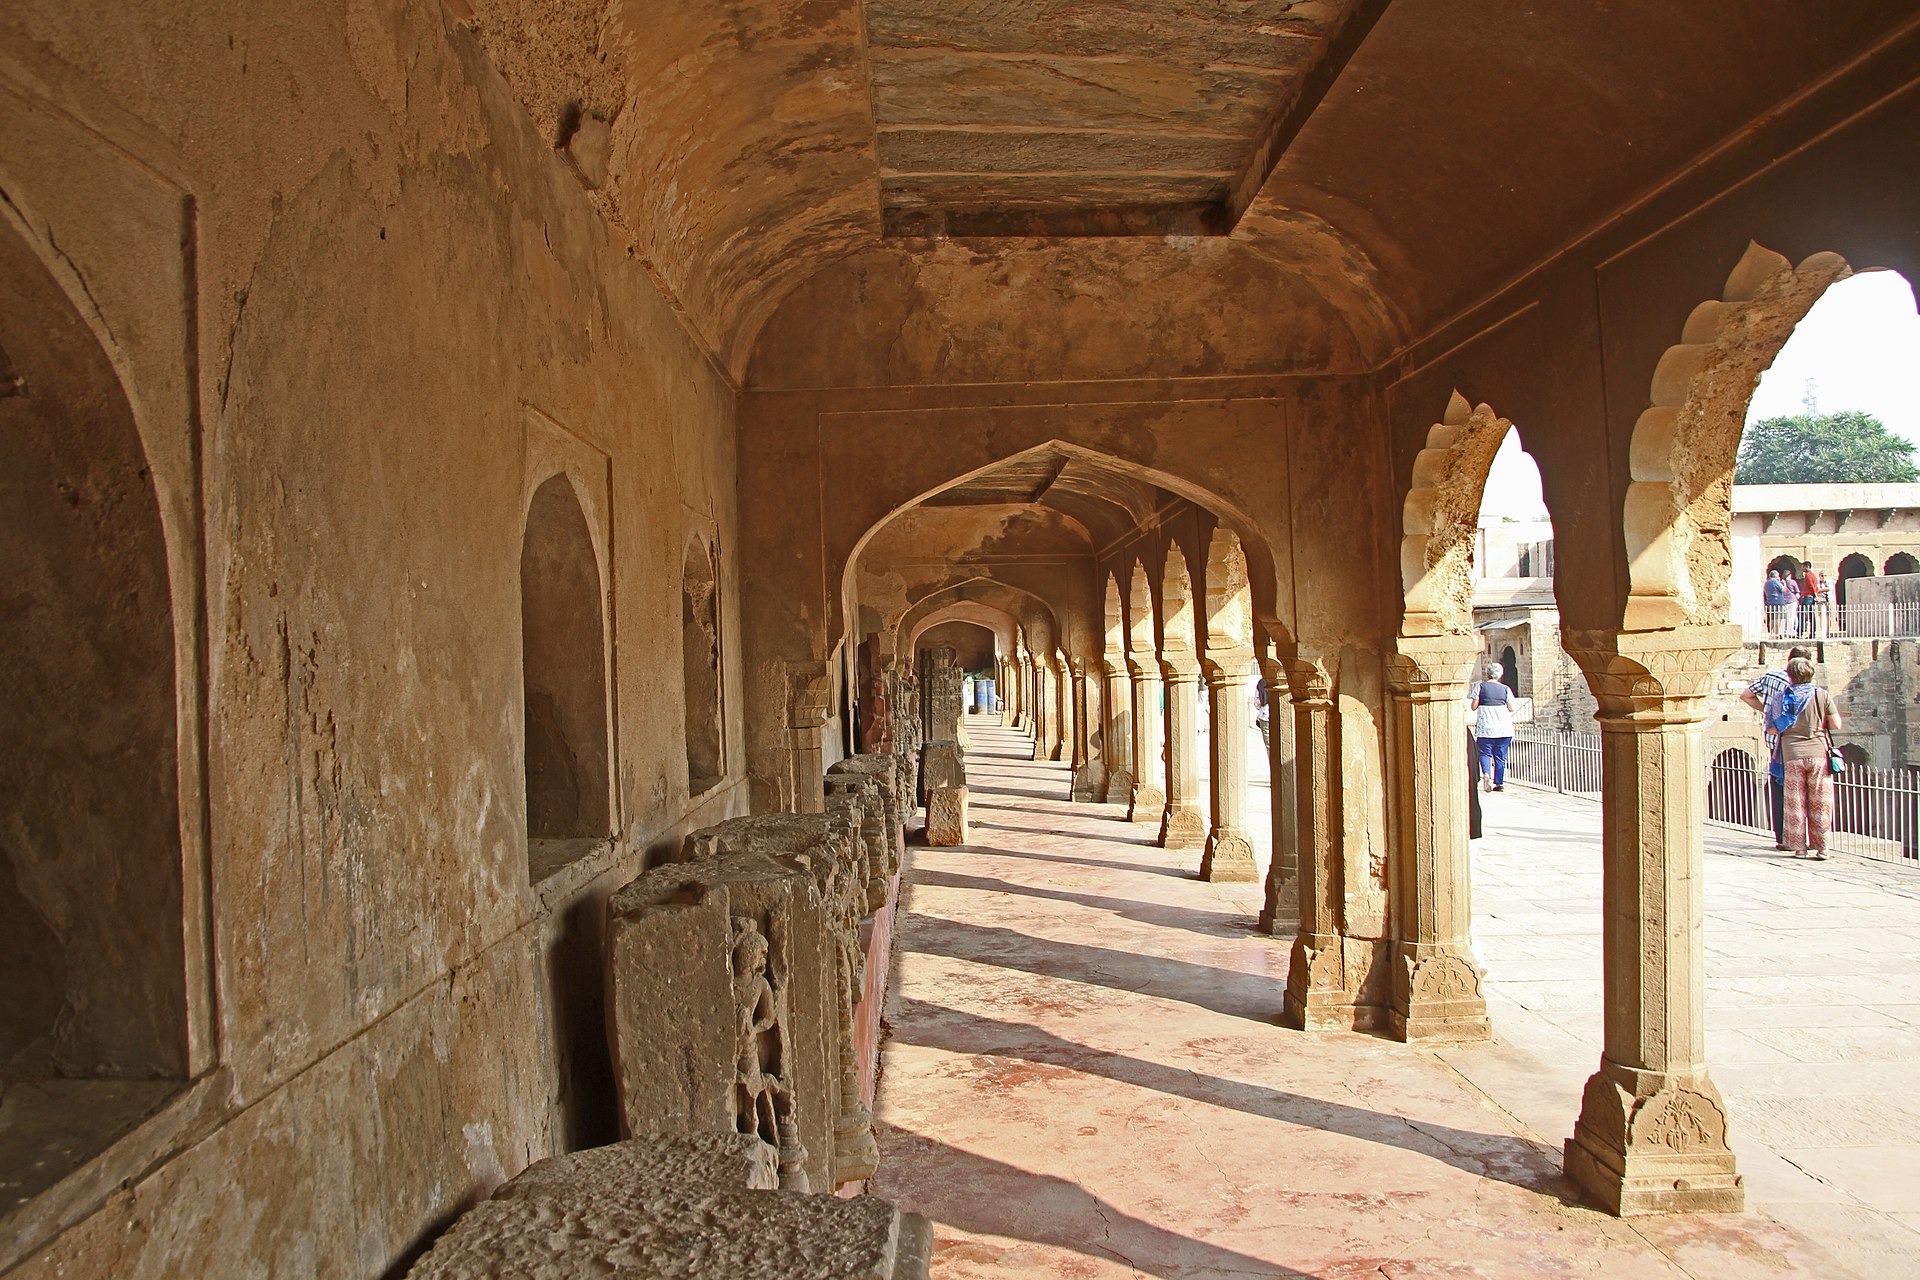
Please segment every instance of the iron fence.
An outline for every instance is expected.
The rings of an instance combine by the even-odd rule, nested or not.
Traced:
[[[1601,790],[1601,759],[1600,736],[1596,734],[1548,733],[1535,730],[1516,732],[1509,751],[1507,776],[1515,780],[1565,793],[1597,796]]]
[[[1886,861],[1920,865],[1920,770],[1851,765],[1835,781],[1835,819],[1828,849]],[[1601,752],[1598,734],[1516,732],[1509,754],[1508,778],[1566,794],[1598,796],[1601,789]],[[1764,759],[1739,748],[1727,748],[1710,760],[1707,772],[1707,822],[1772,835],[1773,784]]]

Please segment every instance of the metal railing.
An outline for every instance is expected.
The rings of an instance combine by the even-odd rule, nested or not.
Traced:
[[[1516,732],[1509,751],[1507,776],[1515,780],[1564,793],[1597,796],[1601,790],[1601,742],[1599,734],[1552,733],[1531,730]]]
[[[1891,862],[1920,865],[1920,770],[1879,768],[1855,764],[1835,779],[1835,816],[1828,849]],[[1558,792],[1597,798],[1601,790],[1600,735],[1517,731],[1509,751],[1508,778]],[[1763,757],[1732,747],[1716,755],[1707,768],[1707,821],[1714,825],[1754,831],[1771,837],[1773,784]]]
[[[1769,639],[1887,639],[1920,637],[1920,601],[1816,606],[1812,609],[1774,608],[1751,602],[1736,610],[1736,618],[1750,640]]]

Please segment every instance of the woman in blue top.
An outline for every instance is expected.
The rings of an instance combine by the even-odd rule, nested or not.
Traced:
[[[1513,732],[1511,690],[1501,682],[1502,668],[1499,663],[1488,663],[1487,678],[1476,685],[1469,706],[1476,714],[1475,728],[1483,784],[1488,791],[1503,792],[1505,770]]]

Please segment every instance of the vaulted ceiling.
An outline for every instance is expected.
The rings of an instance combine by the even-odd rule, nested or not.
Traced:
[[[1026,313],[1097,274],[1152,309],[1156,330],[1222,313],[1273,320],[1211,335],[1201,363],[1251,371],[1291,364],[1364,367],[1513,275],[1913,18],[1911,6],[1878,0],[1685,0],[932,0],[442,0],[475,35],[548,140],[572,156],[596,199],[717,356],[741,379],[762,324],[802,285],[840,263],[839,293],[926,294],[913,305],[933,310],[972,273],[1009,278]]]

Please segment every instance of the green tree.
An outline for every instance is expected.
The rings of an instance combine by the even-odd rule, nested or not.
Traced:
[[[1920,470],[1914,463],[1915,443],[1891,433],[1878,418],[1858,410],[1814,415],[1803,414],[1771,418],[1746,426],[1737,462],[1736,484],[1840,483],[1884,483],[1920,481]]]

